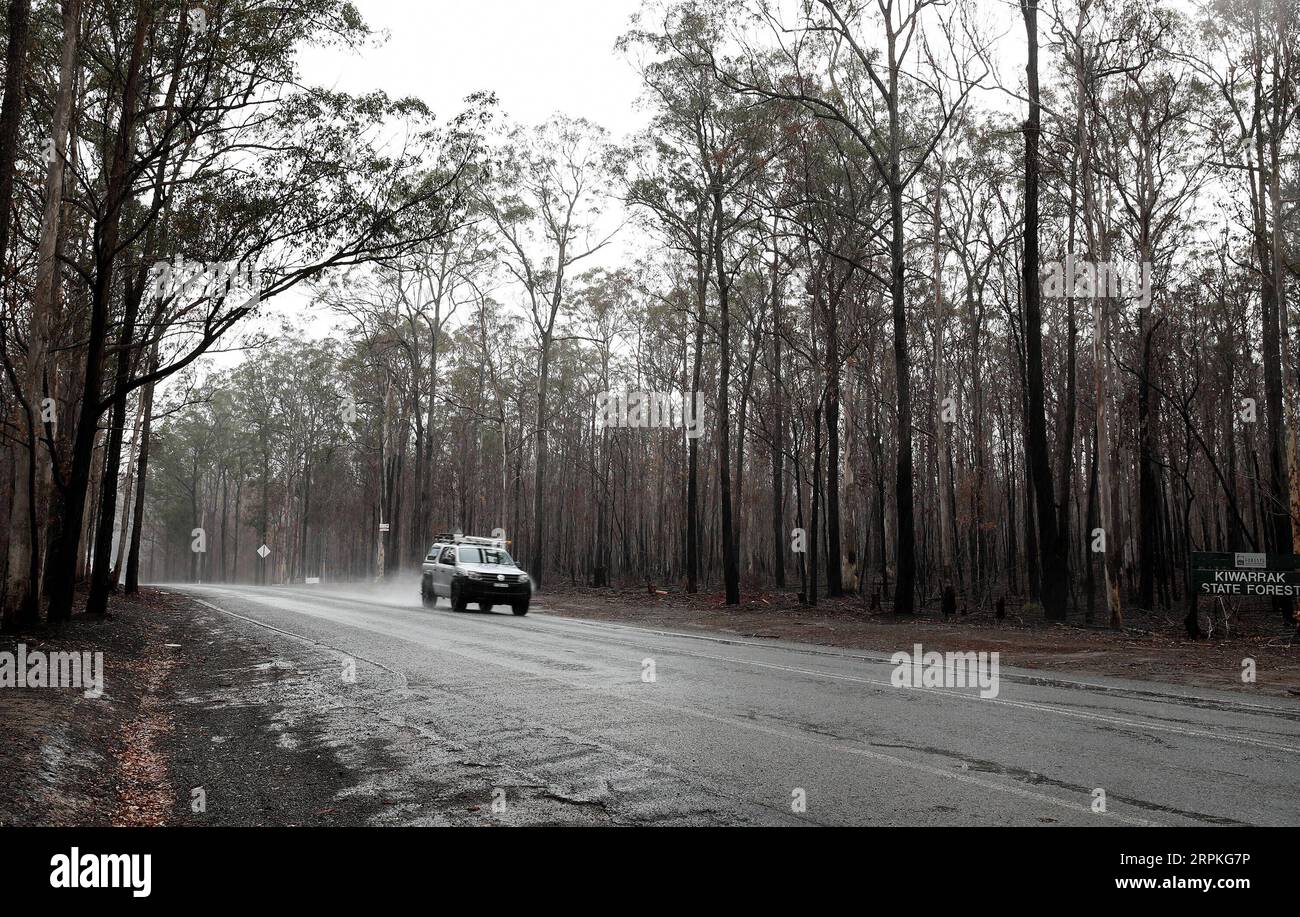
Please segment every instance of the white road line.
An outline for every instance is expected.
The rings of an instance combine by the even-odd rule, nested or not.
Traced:
[[[1228,741],[1292,753],[1300,753],[1300,748],[1257,738],[1224,734],[1160,723],[1147,720],[1132,720],[1117,716],[1084,712],[1049,704],[1029,701],[1015,701],[959,692],[948,689],[919,686],[909,686],[902,689],[918,691],[1018,708],[1035,710],[1080,719],[1091,720],[1138,729],[1154,729],[1194,737]],[[826,678],[847,681],[896,690],[901,688],[886,681],[770,663],[676,650],[669,650],[680,655],[761,667]]]
[[[247,617],[225,609],[191,595],[189,599],[210,609],[268,630],[318,646],[325,647],[346,657],[360,660],[397,676],[402,679],[406,687],[409,687],[409,679],[407,675],[375,661],[359,655],[353,652],[313,638],[281,629],[255,619]]]
[[[771,650],[775,649],[808,655],[884,663],[889,663],[891,656],[884,654],[858,653],[811,647],[784,645],[798,641],[760,642],[698,633],[673,631],[638,625],[578,619],[544,612],[533,616],[535,620],[564,623],[596,629],[609,628],[679,638]],[[1012,677],[1023,679],[1026,683],[1043,682],[1049,687],[1055,685],[1083,688],[1110,693],[1127,692],[1141,694],[1137,699],[1157,699],[1166,697],[1186,701],[1226,704],[1257,710],[1270,714],[1295,712],[1279,705],[1263,704],[1231,698],[1218,698],[1142,686],[1117,686],[1065,678],[1054,675],[1012,673]]]
[[[1147,729],[1172,733],[1187,737],[1224,741],[1293,754],[1300,753],[1300,747],[1259,738],[1229,734],[1167,724],[1145,719],[1130,719],[1119,716],[1086,712],[1039,702],[992,698],[940,688],[913,686],[906,689],[1024,709],[1140,730]],[[893,690],[900,690],[888,681],[738,658],[670,649],[666,652],[691,657],[778,670],[822,678],[863,684]],[[766,649],[775,649],[770,644],[744,643],[725,638],[667,632],[604,622],[573,622],[585,625],[592,623],[627,631],[685,637],[733,645],[737,644]],[[835,658],[850,658],[885,663],[889,660],[854,654],[825,653]],[[381,603],[369,603],[399,611],[410,610],[397,606],[388,606]],[[350,598],[335,598],[339,601],[365,601]],[[662,653],[662,648],[643,648]]]
[[[651,701],[642,701],[647,704],[673,710],[728,725],[735,726],[802,743],[871,760],[892,766],[917,771],[993,791],[1029,799],[1073,811],[1144,827],[1163,827],[1163,823],[1109,811],[1102,813],[1093,812],[1090,806],[1042,793],[977,777],[957,771],[952,771],[878,752],[845,741],[840,743],[827,742],[806,734],[765,726],[750,720],[739,720],[720,716],[690,707],[682,707]]]
[[[882,764],[923,773],[996,792],[1011,795],[1079,813],[1098,816],[1136,826],[1159,827],[1162,823],[1112,812],[1096,813],[1087,805],[1058,797],[874,751],[848,741],[829,742],[801,732],[774,728],[749,720],[712,714],[693,707],[686,707],[641,699],[641,703],[717,722],[724,725],[870,760]],[[282,634],[345,653],[349,652],[308,637],[281,629],[232,612],[191,596],[193,600],[211,609]],[[808,674],[827,674],[781,666],[770,666]],[[849,680],[862,681],[850,676],[838,676]],[[732,661],[725,657],[705,657]]]

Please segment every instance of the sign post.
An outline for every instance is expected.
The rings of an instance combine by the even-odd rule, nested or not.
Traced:
[[[1293,598],[1300,596],[1300,556],[1288,554],[1270,554],[1255,552],[1191,552],[1188,561],[1188,616],[1185,622],[1189,635],[1194,638],[1201,636],[1197,616],[1197,603],[1199,597]]]

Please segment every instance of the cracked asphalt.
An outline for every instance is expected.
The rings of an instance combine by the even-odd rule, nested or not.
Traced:
[[[1300,743],[1300,704],[1121,679],[1002,669],[999,696],[981,699],[978,689],[893,687],[889,656],[787,642],[680,633],[547,615],[542,595],[528,616],[422,608],[412,591],[164,585],[195,600],[180,681],[183,721],[172,756],[176,822],[222,824],[1096,825],[1300,825],[1300,790],[1295,781]],[[202,789],[203,811],[194,811],[195,788]]]

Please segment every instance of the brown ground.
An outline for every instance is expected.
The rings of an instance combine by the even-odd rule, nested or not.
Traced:
[[[167,683],[173,664],[170,647],[177,622],[176,600],[148,591],[137,597],[113,600],[113,614],[102,620],[78,615],[60,628],[41,627],[18,638],[0,636],[0,650],[14,652],[17,643],[24,643],[29,650],[104,652],[104,696],[92,700],[77,689],[7,689],[0,692],[0,717],[6,741],[0,743],[0,773],[11,777],[0,782],[0,825],[164,825],[172,794],[167,778],[165,743],[174,726],[166,705],[171,693]]]
[[[59,628],[37,627],[17,638],[0,635],[0,651],[13,652],[20,641],[30,650],[103,652],[104,695],[88,699],[79,688],[4,688],[0,694],[0,826],[117,826],[609,824],[615,819],[601,804],[573,797],[429,729],[437,699],[413,697],[402,675],[363,660],[354,683],[342,679],[338,652],[207,609],[182,595],[146,589],[139,597],[114,596],[107,620],[77,615]],[[500,814],[490,804],[497,787],[509,787],[513,799],[529,801]]]
[[[747,639],[781,639],[853,649],[890,652],[919,644],[938,651],[999,651],[1003,666],[1088,673],[1277,696],[1300,696],[1300,639],[1267,609],[1246,610],[1234,616],[1228,637],[1220,614],[1212,622],[1202,614],[1202,629],[1214,628],[1212,637],[1193,642],[1186,637],[1181,610],[1158,614],[1131,610],[1123,632],[1081,624],[1047,624],[1038,608],[1008,603],[1005,620],[998,621],[991,609],[945,619],[933,607],[911,618],[900,618],[885,610],[872,611],[859,597],[821,601],[815,610],[801,607],[793,594],[747,593],[739,607],[725,607],[720,593],[688,595],[659,589],[599,589],[552,586],[534,600],[537,609],[559,615],[678,630],[723,632]],[[1256,682],[1242,682],[1244,659],[1255,659]]]

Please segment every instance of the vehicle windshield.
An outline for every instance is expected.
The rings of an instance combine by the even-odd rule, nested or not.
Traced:
[[[461,563],[501,565],[514,565],[512,558],[505,550],[484,547],[466,546],[459,547],[459,559]]]

